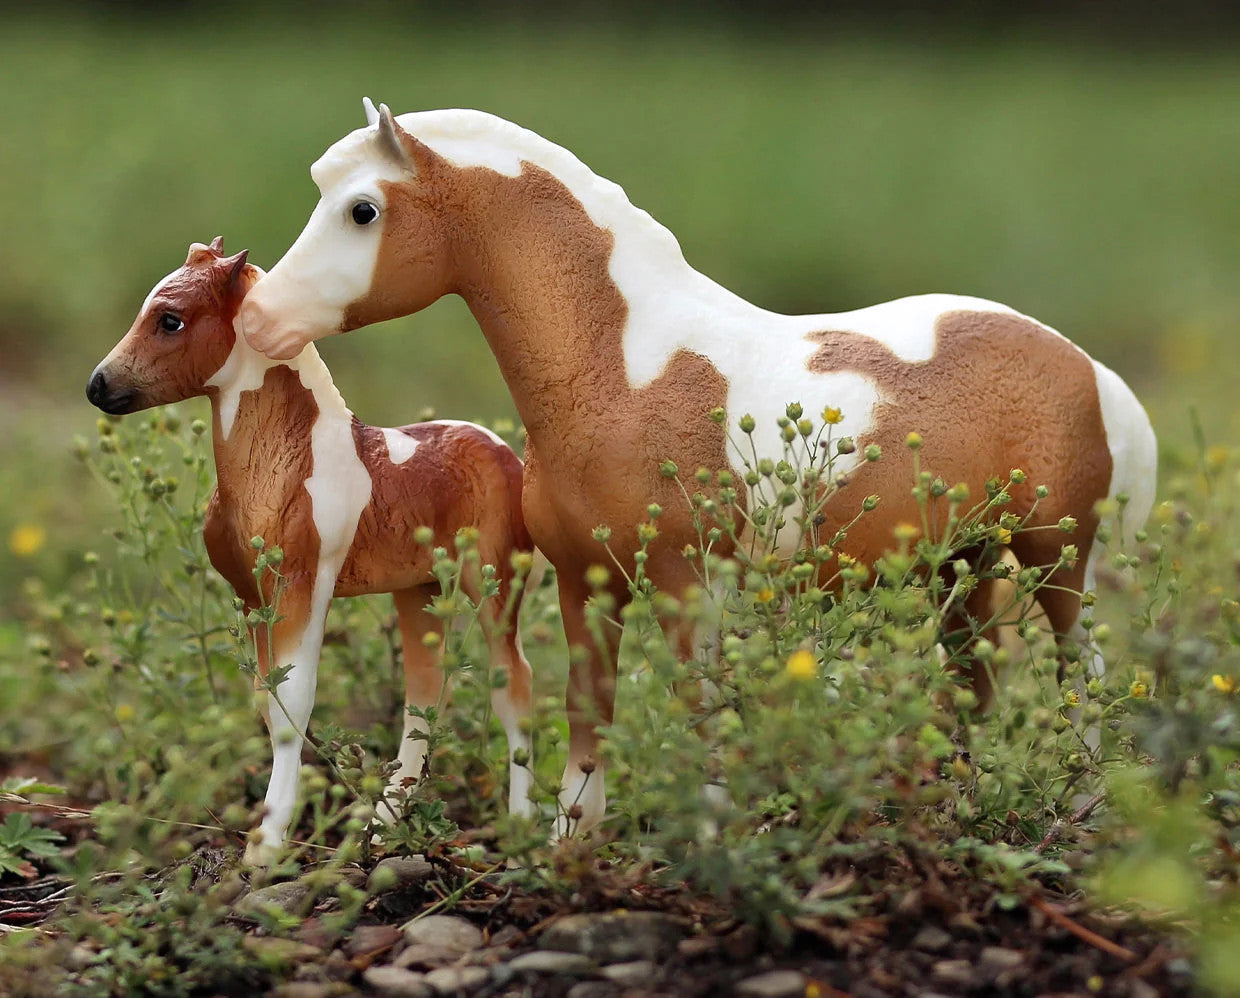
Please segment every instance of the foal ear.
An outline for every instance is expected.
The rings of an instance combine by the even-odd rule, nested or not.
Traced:
[[[219,259],[219,253],[214,251],[214,243],[211,247],[200,243],[192,243],[189,249],[184,267],[199,267],[213,263]]]
[[[368,127],[378,124],[380,120],[380,115],[372,100],[368,97],[363,97],[362,101]]]
[[[387,105],[381,103],[379,107],[378,132],[379,145],[382,152],[403,167],[415,173],[421,173],[430,166],[435,154],[423,143],[401,127],[395,119]]]
[[[214,238],[211,242],[209,248],[217,254],[223,256],[223,245],[222,234]]]

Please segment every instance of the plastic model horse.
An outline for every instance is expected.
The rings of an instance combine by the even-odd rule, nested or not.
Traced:
[[[302,744],[312,708],[326,615],[332,596],[393,593],[403,642],[406,706],[435,706],[446,691],[437,655],[422,639],[442,626],[426,609],[440,588],[431,571],[433,545],[450,549],[458,530],[475,530],[480,563],[496,566],[500,608],[507,603],[514,576],[511,555],[533,550],[521,513],[522,464],[509,447],[490,431],[470,423],[434,421],[392,429],[367,426],[352,416],[313,345],[280,363],[257,354],[233,328],[237,308],[262,271],[246,262],[246,252],[224,258],[221,240],[191,246],[185,265],[160,282],[148,296],[130,330],[93,372],[87,397],[107,413],[127,413],[204,394],[211,399],[218,486],[207,511],[203,537],[212,563],[250,609],[272,601],[275,580],[265,577],[261,594],[253,573],[258,552],[250,543],[255,536],[283,551],[279,617],[269,636],[261,623],[255,634],[260,675],[289,664],[287,677],[267,699],[265,714],[274,751],[264,820],[247,848],[246,861],[265,866],[279,851],[294,807]],[[510,753],[529,751],[529,735],[520,724],[530,713],[531,674],[514,629],[501,629],[495,599],[480,606],[480,621],[496,666],[507,673],[507,682],[493,690],[493,709],[506,730]],[[426,721],[406,710],[398,764],[388,791],[423,775]],[[510,811],[529,814],[529,769],[510,765]],[[419,525],[433,530],[431,545],[414,542]],[[477,601],[479,579],[464,578],[467,593]],[[390,821],[395,816],[385,801],[379,815]]]
[[[597,725],[611,722],[616,647],[597,648],[584,627],[585,569],[601,555],[591,531],[600,523],[626,532],[645,519],[648,502],[664,507],[644,569],[660,589],[676,594],[696,580],[681,551],[698,538],[679,485],[660,476],[659,463],[669,459],[682,469],[731,469],[738,481],[757,462],[784,456],[779,420],[788,402],[841,414],[840,435],[856,439],[856,451],[835,464],[847,484],[827,502],[820,534],[828,538],[853,519],[868,493],[883,497],[879,509],[850,527],[837,552],[869,565],[891,546],[896,524],[921,524],[906,434],[921,434],[920,466],[981,496],[989,478],[1015,467],[1027,473],[1006,509],[1029,523],[1010,545],[1022,565],[1054,565],[1062,540],[1053,527],[1064,516],[1076,517],[1077,562],[1057,568],[1038,598],[1057,636],[1078,637],[1082,590],[1094,587],[1099,500],[1127,496],[1124,526],[1134,530],[1148,516],[1154,494],[1156,449],[1149,418],[1122,380],[1049,327],[994,301],[940,294],[911,297],[839,314],[786,316],[751,305],[689,266],[674,236],[564,148],[500,118],[468,109],[393,115],[366,102],[369,124],[336,142],[311,168],[322,197],[297,241],[252,292],[239,313],[241,329],[254,347],[272,357],[292,356],[311,340],[420,310],[447,293],[462,296],[482,328],[528,431],[523,504],[531,535],[557,569],[567,639],[588,652],[571,674],[567,701],[571,733],[563,800],[581,802],[583,831],[605,812],[600,763],[593,780],[579,765],[597,749]],[[730,439],[725,427],[752,415],[752,433]],[[620,606],[630,597],[621,579],[612,585]],[[882,447],[883,461],[863,460],[869,445]],[[727,413],[724,425],[707,418],[717,408]],[[821,569],[824,580],[838,569],[834,558]]]

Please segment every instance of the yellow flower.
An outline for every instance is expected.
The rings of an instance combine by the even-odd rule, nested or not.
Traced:
[[[9,537],[9,548],[18,558],[29,558],[39,551],[46,541],[46,532],[41,525],[27,523],[19,525],[12,530]]]
[[[922,436],[918,433],[914,431],[907,434],[905,443],[908,448],[912,450],[917,450],[922,446],[923,440]]]
[[[838,424],[842,421],[842,413],[840,409],[828,406],[822,412],[821,417],[825,423],[833,425]]]
[[[1138,699],[1144,699],[1148,697],[1148,686],[1142,680],[1134,680],[1130,686],[1129,692],[1132,697]]]
[[[756,598],[759,603],[767,603],[772,602],[775,598],[775,592],[769,587],[763,587],[756,593]]]
[[[1238,685],[1237,678],[1230,676],[1224,676],[1220,674],[1214,674],[1212,677],[1212,683],[1216,690],[1224,694],[1229,694],[1234,693],[1237,689]]]
[[[996,528],[996,537],[1000,544],[1006,545],[1010,543],[1012,536],[1012,530],[1001,526]]]
[[[822,993],[820,985],[815,981],[811,980],[805,985],[804,998],[821,998]]]
[[[807,680],[813,678],[817,671],[817,664],[814,654],[804,648],[791,653],[786,663],[786,671],[789,677],[798,680]]]
[[[907,522],[902,522],[897,524],[893,530],[893,534],[896,540],[901,543],[906,543],[916,538],[920,532],[919,528]]]

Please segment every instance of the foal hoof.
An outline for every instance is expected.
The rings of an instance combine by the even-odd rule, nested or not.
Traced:
[[[275,864],[279,856],[279,847],[266,844],[260,835],[251,837],[246,846],[243,857],[243,863],[247,866],[258,869],[268,869]]]

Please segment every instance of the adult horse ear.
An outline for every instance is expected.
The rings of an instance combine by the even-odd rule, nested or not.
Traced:
[[[248,256],[248,248],[222,261],[229,267],[228,288],[233,289],[240,287]]]
[[[381,150],[400,165],[418,174],[429,167],[435,154],[426,145],[401,127],[395,119],[387,105],[380,103],[379,108],[378,137]]]
[[[362,101],[368,127],[378,124],[380,120],[380,114],[373,102],[369,97],[363,97]]]

